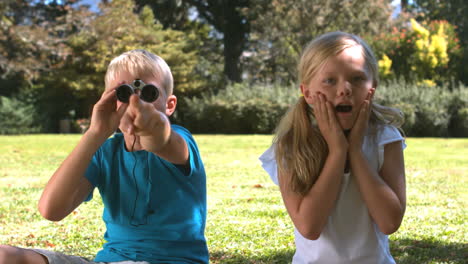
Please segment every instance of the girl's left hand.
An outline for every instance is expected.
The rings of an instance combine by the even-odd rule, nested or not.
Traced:
[[[372,97],[374,93],[375,89],[373,88],[369,90],[366,98],[362,104],[357,118],[354,125],[351,130],[348,136],[349,152],[360,151],[362,147],[363,141],[364,136],[367,130],[369,118],[371,112],[370,108],[371,108]]]

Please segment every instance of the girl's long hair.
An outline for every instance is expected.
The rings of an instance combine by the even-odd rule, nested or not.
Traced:
[[[310,189],[317,179],[323,167],[328,154],[328,146],[317,125],[311,109],[302,95],[283,117],[276,129],[274,139],[276,160],[278,167],[279,177],[285,174],[289,175],[288,188],[297,193],[304,196]],[[366,65],[372,76],[376,88],[378,83],[378,64],[373,52],[363,40],[357,36],[342,32],[332,32],[320,36],[308,44],[302,54],[298,66],[299,80],[301,84],[307,84],[330,57],[336,55],[346,48],[353,46],[361,46]],[[383,106],[372,102],[369,123],[370,133],[376,134],[376,127],[380,124],[389,124],[400,128],[403,122],[403,114],[397,109]]]

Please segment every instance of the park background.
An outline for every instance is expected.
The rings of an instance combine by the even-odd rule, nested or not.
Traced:
[[[408,184],[408,207],[402,228],[392,236],[392,252],[400,263],[466,263],[468,235],[466,224],[468,152],[468,42],[467,23],[468,3],[464,0],[439,1],[435,0],[394,1],[384,0],[356,1],[321,0],[162,0],[64,1],[38,0],[5,0],[0,3],[0,133],[8,136],[0,136],[0,244],[42,247],[92,257],[102,244],[101,203],[96,199],[84,205],[60,223],[46,222],[37,213],[36,204],[44,184],[72,148],[88,125],[92,107],[104,89],[103,79],[107,65],[114,56],[131,49],[144,48],[159,55],[169,63],[175,78],[175,92],[180,101],[172,122],[182,124],[194,133],[204,159],[208,176],[209,211],[207,233],[213,263],[288,263],[294,251],[292,225],[282,204],[279,192],[259,166],[258,157],[271,143],[274,127],[287,109],[300,95],[296,78],[296,64],[302,47],[317,35],[330,31],[340,30],[358,34],[371,45],[379,59],[380,81],[375,101],[402,109],[406,120],[404,126],[408,147],[405,152]]]

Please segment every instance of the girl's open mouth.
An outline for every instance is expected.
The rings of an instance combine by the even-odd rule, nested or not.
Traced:
[[[350,105],[337,105],[335,108],[337,112],[346,113],[351,112],[352,110],[352,106]]]

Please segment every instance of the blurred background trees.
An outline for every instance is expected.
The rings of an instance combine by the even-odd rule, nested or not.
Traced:
[[[60,132],[60,120],[81,121],[89,117],[91,109],[105,87],[103,79],[107,65],[112,58],[127,50],[139,48],[147,49],[163,57],[171,67],[175,80],[176,94],[179,98],[178,110],[172,121],[182,123],[197,133],[270,133],[281,115],[299,95],[296,80],[296,63],[303,46],[316,36],[329,31],[341,30],[360,35],[372,46],[379,60],[382,94],[388,94],[392,98],[380,98],[386,103],[406,110],[408,119],[407,131],[414,136],[422,135],[424,130],[415,127],[438,123],[445,125],[433,129],[432,136],[468,136],[468,107],[466,87],[468,83],[467,30],[467,3],[463,0],[440,1],[436,0],[401,1],[400,5],[392,0],[351,1],[335,0],[103,0],[91,8],[89,0],[5,0],[0,3],[0,119],[0,133]],[[439,104],[430,104],[432,109],[416,105],[424,100],[434,102],[446,98]],[[406,95],[392,93],[389,87],[406,87]],[[420,94],[419,101],[408,94]],[[441,98],[427,99],[428,94]],[[428,114],[443,112],[448,115]]]

